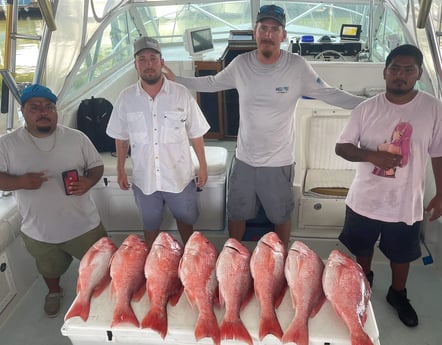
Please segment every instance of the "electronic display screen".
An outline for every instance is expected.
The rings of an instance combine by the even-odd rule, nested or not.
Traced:
[[[341,40],[360,40],[361,30],[361,25],[345,24],[344,23],[341,27],[341,31],[340,36]]]
[[[191,39],[193,48],[193,52],[197,54],[198,53],[211,49],[213,49],[213,46],[211,30],[210,28],[205,28],[200,30],[194,31],[191,32]]]

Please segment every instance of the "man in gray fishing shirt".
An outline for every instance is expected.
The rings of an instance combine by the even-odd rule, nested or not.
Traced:
[[[284,11],[281,7],[274,5],[264,5],[259,10],[254,31],[257,49],[237,56],[227,67],[214,76],[209,76],[192,78],[176,77],[170,69],[163,69],[168,79],[175,80],[193,90],[205,92],[214,92],[230,89],[237,89],[239,96],[240,119],[235,160],[232,169],[229,182],[227,209],[229,221],[229,235],[239,240],[243,237],[247,220],[255,217],[261,205],[268,219],[275,225],[275,231],[284,243],[288,245],[291,229],[291,214],[294,208],[293,184],[294,172],[294,145],[295,141],[294,124],[294,111],[298,99],[303,96],[319,99],[335,106],[352,109],[364,99],[328,86],[316,73],[303,57],[281,50],[281,43],[286,40],[287,34],[285,29],[286,19]]]

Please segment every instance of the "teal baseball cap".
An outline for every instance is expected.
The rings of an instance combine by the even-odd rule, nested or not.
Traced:
[[[54,103],[58,102],[57,101],[57,96],[48,88],[39,84],[32,84],[23,89],[20,99],[21,105],[22,105],[31,98],[38,97],[45,98],[49,100]]]

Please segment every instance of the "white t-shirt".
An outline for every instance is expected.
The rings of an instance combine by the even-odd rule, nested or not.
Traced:
[[[32,190],[19,189],[14,192],[20,213],[23,218],[21,230],[28,236],[39,241],[51,243],[61,243],[77,237],[91,230],[99,225],[100,219],[95,205],[89,193],[81,196],[66,195],[62,178],[62,172],[66,170],[77,169],[79,175],[83,176],[86,170],[103,165],[102,158],[85,134],[77,130],[58,125],[56,131],[50,136],[46,138],[31,137],[30,133],[23,127],[0,137],[0,171],[13,175],[20,175],[31,172],[45,172],[49,180],[43,183],[40,189]],[[55,146],[51,149],[55,139]]]
[[[295,135],[294,120],[294,112],[297,101],[300,97],[305,96],[319,99],[331,104],[345,108],[352,109],[365,99],[351,95],[326,84],[303,58],[297,55],[281,50],[281,57],[273,64],[261,64],[257,58],[257,51],[255,50],[237,56],[227,67],[214,76],[209,76],[194,78],[177,77],[176,81],[186,86],[190,89],[205,92],[212,92],[230,89],[237,89],[239,96],[239,128],[236,153],[237,158],[252,166],[262,166],[275,167],[293,164],[295,159],[294,154]]]
[[[388,102],[384,92],[364,102],[353,111],[350,119],[339,138],[337,143],[350,143],[371,150],[384,150],[401,154],[403,157],[401,166],[387,172],[375,167],[372,163],[364,162],[357,163],[357,171],[346,200],[347,205],[357,213],[369,218],[389,222],[404,222],[409,225],[423,219],[423,199],[425,172],[428,156],[435,157],[442,157],[442,103],[430,95],[424,92],[418,92],[414,99],[407,104],[399,105]]]
[[[163,87],[154,99],[147,94],[141,87],[139,82],[122,91],[116,103],[107,127],[107,134],[116,139],[130,141],[133,166],[132,178],[134,184],[140,188],[144,194],[148,195],[158,191],[177,193],[182,191],[194,177],[194,169],[191,158],[189,139],[202,137],[210,127],[192,95],[184,86],[164,79]]]

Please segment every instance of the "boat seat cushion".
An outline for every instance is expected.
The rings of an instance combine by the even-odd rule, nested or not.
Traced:
[[[228,154],[227,149],[223,147],[213,146],[205,146],[205,152],[208,169],[208,176],[216,176],[225,175],[226,171],[227,159]],[[102,152],[101,155],[103,159],[104,163],[104,172],[103,176],[117,176],[117,159],[115,155],[109,152]],[[191,153],[193,164],[197,173],[199,167],[199,163],[195,154],[193,148],[191,148]],[[129,157],[126,162],[126,172],[128,176],[132,176],[132,162]]]

